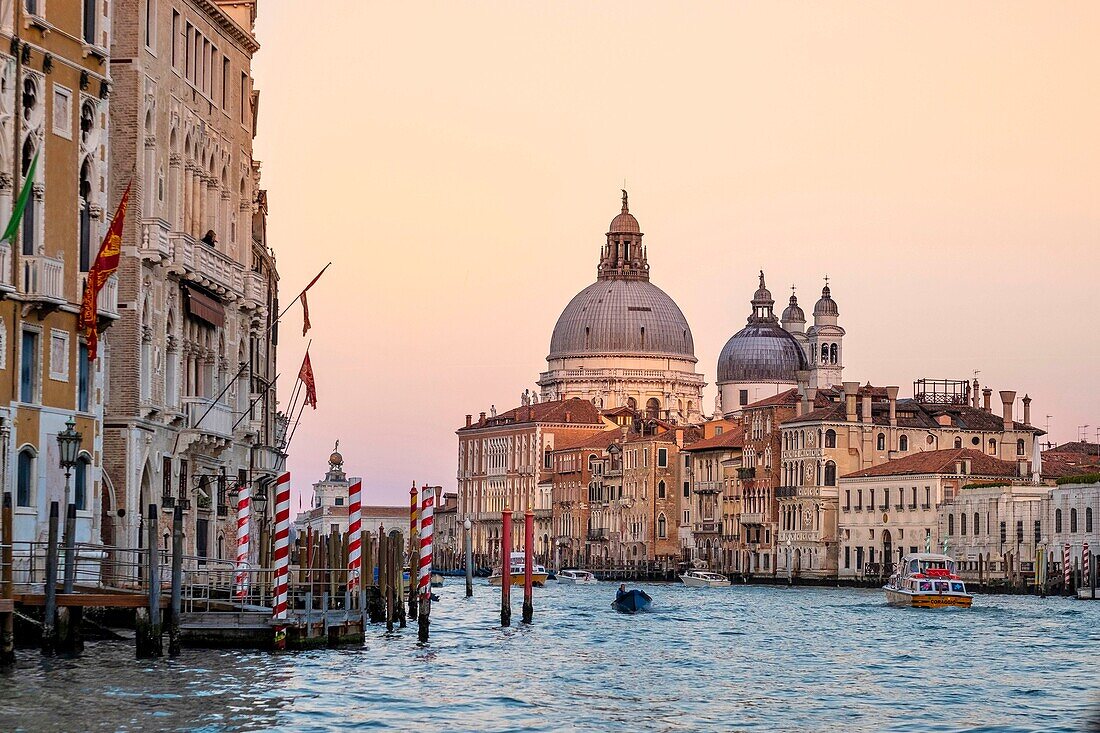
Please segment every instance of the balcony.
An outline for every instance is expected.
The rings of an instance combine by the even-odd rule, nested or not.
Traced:
[[[253,469],[260,472],[275,474],[283,470],[285,463],[285,456],[277,449],[271,446],[259,445],[252,446],[253,458]]]
[[[606,528],[598,528],[596,529],[589,529],[587,532],[587,540],[594,542],[604,542],[609,540],[609,530]]]
[[[889,505],[884,503],[879,506],[879,510],[883,512],[885,512],[889,510]]]
[[[912,510],[916,510],[918,506],[917,503],[914,502],[909,504],[909,509]]]
[[[234,296],[238,298],[243,297],[243,282],[244,268],[230,257],[205,244],[196,242],[191,236],[176,234],[172,236],[173,254],[172,261],[182,272],[186,279],[195,282],[221,296]]]
[[[693,488],[696,494],[718,494],[722,492],[723,488],[723,483],[719,481],[699,481],[694,484]]]
[[[60,305],[66,302],[63,289],[64,267],[62,260],[44,256],[24,256],[22,260],[20,289],[31,300],[38,300],[56,305]]]
[[[745,480],[754,479],[756,476],[756,472],[755,467],[743,467],[737,469],[737,477],[741,480]]]
[[[796,497],[798,492],[797,487],[789,486],[780,486],[775,489],[775,493],[776,499],[787,499]]]
[[[693,532],[698,533],[718,533],[721,528],[721,522],[714,520],[702,520],[693,524]]]
[[[754,512],[752,513],[742,513],[740,516],[740,523],[743,525],[762,525],[765,520],[764,514],[759,512]]]
[[[5,293],[15,292],[15,284],[12,275],[12,244],[6,240],[0,243],[0,292]]]
[[[99,316],[115,320],[119,319],[118,300],[118,274],[111,276],[104,284],[97,296],[97,311]]]
[[[247,302],[254,307],[262,307],[266,305],[267,301],[267,283],[264,277],[259,273],[252,271],[248,271],[244,273],[244,297]]]
[[[900,503],[895,505],[895,510],[897,511],[901,511],[905,509],[905,505],[902,503]]]
[[[232,411],[226,403],[214,403],[211,399],[202,397],[185,397],[182,402],[187,416],[187,427],[201,433],[223,438],[231,437],[234,420]]]
[[[148,219],[141,222],[141,241],[139,251],[141,258],[157,264],[170,262],[172,258],[172,248],[169,236],[170,229],[168,223],[161,219]]]

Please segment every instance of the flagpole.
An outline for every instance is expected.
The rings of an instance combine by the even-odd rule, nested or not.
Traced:
[[[306,404],[304,401],[300,407],[297,418],[295,420],[294,425],[287,440],[286,444],[282,449],[284,453],[288,453],[291,441],[296,433],[297,428],[300,423],[300,418]]]
[[[247,410],[242,412],[241,416],[232,427],[231,430],[235,429],[244,420],[245,416],[250,415],[255,404],[275,386],[277,380],[280,375],[276,375],[275,379],[270,382],[266,388],[253,399],[251,400]]]
[[[237,381],[249,365],[249,362],[243,362],[234,377],[226,383],[222,390],[212,401],[196,422],[191,428],[197,428],[214,407],[228,391],[231,385]],[[279,314],[277,318],[268,326],[264,333],[264,338],[268,337],[273,329],[289,311],[291,307],[301,299],[303,293],[307,291],[327,269],[333,263],[329,262],[307,287],[300,292]]]

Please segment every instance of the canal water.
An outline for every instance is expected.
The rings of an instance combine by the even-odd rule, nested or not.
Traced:
[[[449,578],[434,609],[431,644],[418,646],[414,626],[389,636],[375,626],[362,648],[283,653],[187,650],[175,660],[135,661],[132,643],[94,642],[79,659],[41,659],[34,651],[22,650],[17,671],[0,679],[0,730],[183,730],[216,731],[361,729],[476,731],[1088,731],[1100,706],[1100,602],[980,595],[970,611],[897,609],[886,606],[878,590],[744,586],[696,591],[676,585],[644,585],[655,601],[652,612],[630,618],[610,610],[615,584],[538,588],[534,626],[520,625],[520,599],[513,595],[515,626],[503,630],[498,627],[498,595],[479,579],[473,600],[465,600],[461,579]]]

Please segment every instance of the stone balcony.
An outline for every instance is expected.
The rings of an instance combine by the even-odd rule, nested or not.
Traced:
[[[249,270],[244,273],[243,281],[244,285],[244,298],[248,305],[255,307],[266,307],[268,300],[268,292],[267,283],[262,274]]]
[[[155,218],[143,220],[141,224],[141,241],[139,245],[139,253],[142,259],[156,263],[167,263],[171,261],[173,256],[173,249],[170,238],[170,228],[167,221]]]
[[[20,274],[21,274],[20,288],[29,300],[40,301],[55,305],[60,305],[66,302],[63,285],[64,281],[64,264],[62,259],[39,255],[37,256],[24,256],[21,260]]]
[[[196,241],[188,235],[173,233],[171,236],[173,264],[185,279],[196,283],[230,301],[244,297],[244,267],[228,256],[205,244]]]
[[[285,460],[285,456],[275,447],[263,445],[252,445],[253,466],[254,470],[265,473],[274,474],[284,470]]]
[[[0,293],[11,293],[16,289],[12,271],[12,246],[10,242],[4,241],[0,243]]]
[[[692,487],[695,493],[702,494],[718,494],[722,492],[723,488],[723,482],[719,481],[698,481],[694,483]]]
[[[229,405],[220,402],[216,403],[210,398],[200,397],[183,397],[183,404],[184,410],[187,416],[187,427],[203,434],[221,438],[231,438],[234,420],[233,413]]]
[[[97,296],[97,311],[99,316],[113,320],[117,320],[120,316],[118,306],[118,277],[116,273],[110,277],[104,284]]]
[[[703,519],[705,520],[695,522],[692,529],[694,533],[704,534],[709,533],[718,533],[721,528],[721,521],[709,519]]]
[[[758,512],[746,512],[740,514],[740,523],[743,525],[762,525],[765,521],[765,514]]]

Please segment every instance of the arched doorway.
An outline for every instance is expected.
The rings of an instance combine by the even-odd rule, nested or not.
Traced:
[[[883,574],[888,574],[892,573],[893,555],[892,535],[888,529],[884,529],[882,533],[882,542]]]
[[[658,419],[660,416],[661,405],[657,398],[650,398],[646,404],[646,415],[651,418]]]

